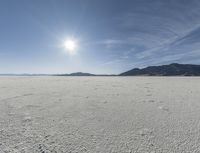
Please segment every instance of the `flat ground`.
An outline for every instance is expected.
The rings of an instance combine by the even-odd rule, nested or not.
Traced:
[[[0,152],[3,153],[50,153],[141,153],[200,153],[200,77],[0,77]]]

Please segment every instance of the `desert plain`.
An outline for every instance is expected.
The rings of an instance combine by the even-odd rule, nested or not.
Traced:
[[[0,77],[0,153],[200,153],[200,77],[58,77],[54,76],[32,77],[5,77]]]

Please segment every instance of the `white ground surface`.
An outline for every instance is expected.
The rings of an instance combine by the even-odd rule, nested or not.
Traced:
[[[0,77],[0,152],[23,153],[98,153],[200,153],[200,78],[196,77],[113,77]]]

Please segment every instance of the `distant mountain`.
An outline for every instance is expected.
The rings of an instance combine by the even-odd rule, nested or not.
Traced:
[[[94,74],[87,73],[79,72],[75,72],[77,73],[65,74],[61,74],[57,76],[97,76]]]
[[[68,75],[70,76],[96,76],[93,74],[80,72],[75,72],[77,73],[72,73]]]
[[[119,75],[109,74],[94,74],[88,73],[78,72],[74,72],[76,73],[64,74],[59,74],[55,76],[117,76]]]
[[[142,69],[136,68],[135,68],[126,72],[120,74],[120,76],[154,76],[200,76],[200,65],[185,64],[171,63],[173,64],[158,66],[150,66]]]

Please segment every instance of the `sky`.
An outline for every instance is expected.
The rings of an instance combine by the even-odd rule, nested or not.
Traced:
[[[152,65],[159,65],[173,63],[181,63],[200,64],[200,0],[0,0],[0,73],[45,73],[52,74],[57,73],[88,72],[98,74],[117,74],[136,67],[140,68]],[[74,54],[70,54],[64,46],[64,42],[69,39],[76,42],[76,50]]]

